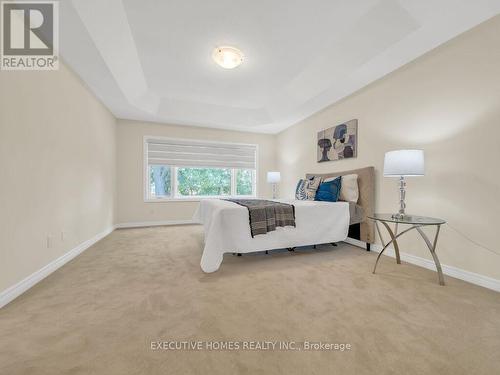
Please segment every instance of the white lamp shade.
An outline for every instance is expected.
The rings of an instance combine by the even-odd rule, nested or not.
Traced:
[[[389,177],[412,176],[424,176],[424,154],[423,150],[398,150],[385,153],[384,166],[384,176]]]
[[[280,181],[280,172],[270,171],[272,172],[267,172],[267,182],[270,183],[279,183]]]

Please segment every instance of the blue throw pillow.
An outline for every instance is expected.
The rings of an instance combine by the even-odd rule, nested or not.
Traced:
[[[339,198],[340,194],[341,184],[341,176],[340,176],[331,181],[321,183],[316,193],[315,200],[318,201],[322,201],[337,202]]]

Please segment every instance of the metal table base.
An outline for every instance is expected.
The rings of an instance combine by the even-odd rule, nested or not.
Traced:
[[[376,228],[383,245],[383,248],[377,258],[373,271],[375,273],[380,257],[390,244],[394,244],[397,264],[401,264],[399,249],[397,239],[406,233],[414,229],[416,229],[425,242],[432,256],[437,269],[439,284],[441,285],[445,285],[443,274],[440,262],[436,253],[436,247],[441,225],[442,224],[414,225],[407,229],[406,229],[398,234],[398,223],[395,224],[395,230],[393,231],[389,225],[385,221],[381,221],[387,230],[391,238],[391,240],[385,245],[377,220],[375,220]],[[423,227],[432,225],[436,226],[436,233],[432,243],[422,229]]]

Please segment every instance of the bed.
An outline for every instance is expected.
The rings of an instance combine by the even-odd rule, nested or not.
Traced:
[[[289,248],[344,241],[349,237],[367,244],[373,243],[374,235],[374,225],[365,217],[373,213],[374,201],[374,167],[368,167],[360,169],[326,174],[307,174],[306,177],[319,176],[326,178],[349,174],[358,174],[359,198],[357,204],[342,201],[334,202],[326,202],[295,200],[275,200],[279,202],[291,204],[295,207],[295,217],[296,227],[277,227],[275,231],[253,237],[250,234],[248,209],[233,202],[217,199],[209,199],[201,201],[193,219],[203,224],[205,233],[205,242],[200,265],[203,271],[208,273],[217,271],[222,263],[224,253],[246,253],[284,248]]]

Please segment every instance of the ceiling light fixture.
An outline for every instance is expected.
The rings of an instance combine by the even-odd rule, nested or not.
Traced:
[[[238,49],[234,47],[228,46],[222,46],[220,47],[216,47],[212,53],[212,57],[217,64],[222,67],[226,69],[232,69],[237,67],[243,62],[244,56],[242,52]]]

